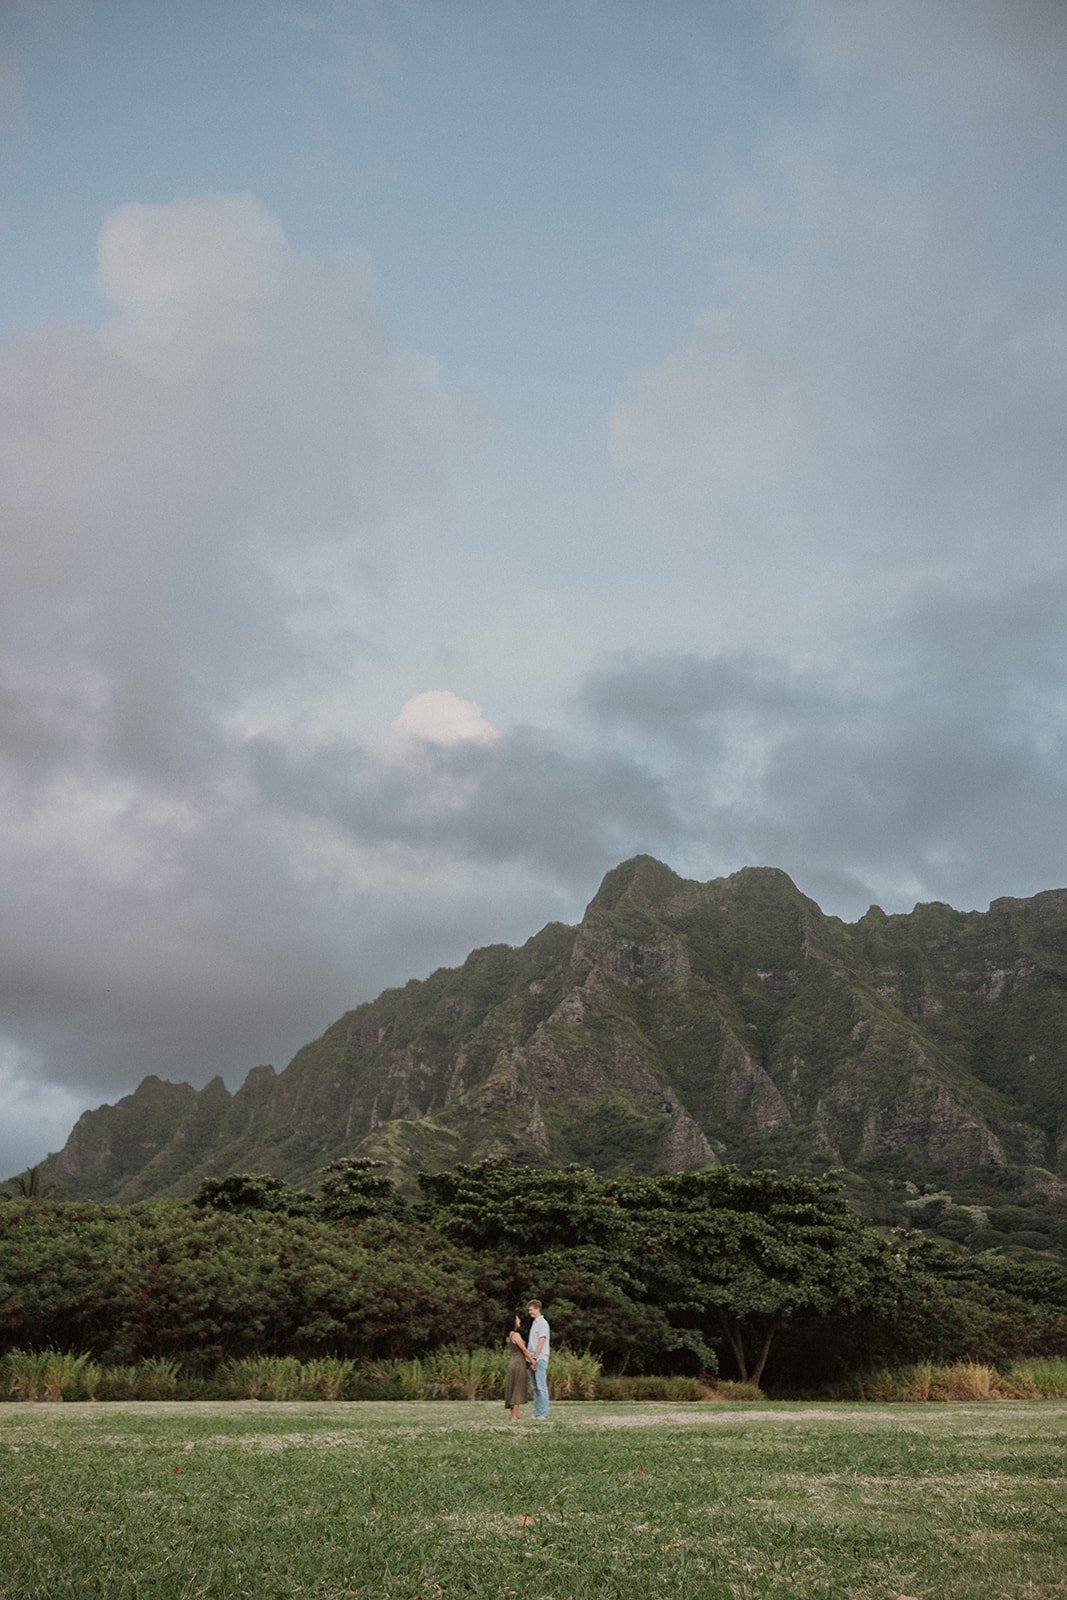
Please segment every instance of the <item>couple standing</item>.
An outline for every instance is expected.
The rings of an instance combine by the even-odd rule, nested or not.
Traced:
[[[505,1340],[511,1351],[505,1386],[505,1405],[509,1408],[514,1421],[519,1421],[519,1408],[528,1398],[528,1380],[532,1377],[533,1399],[533,1419],[546,1420],[549,1412],[547,1368],[550,1351],[550,1327],[542,1312],[542,1301],[536,1299],[529,1301],[527,1309],[532,1320],[527,1340],[523,1341],[518,1313],[514,1314],[505,1327]]]

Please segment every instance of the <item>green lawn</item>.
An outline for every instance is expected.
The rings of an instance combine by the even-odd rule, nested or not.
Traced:
[[[562,1600],[662,1594],[676,1600],[898,1600],[1044,1600],[1067,1596],[1067,1401],[972,1405],[902,1406],[556,1405],[548,1425],[510,1424],[501,1405],[483,1403],[293,1404],[207,1403],[0,1406],[0,1596],[5,1600],[225,1600],[307,1596],[320,1600],[436,1600],[457,1595]]]

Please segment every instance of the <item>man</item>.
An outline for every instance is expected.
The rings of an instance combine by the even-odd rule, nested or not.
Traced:
[[[547,1379],[547,1368],[550,1352],[550,1330],[549,1323],[542,1314],[542,1302],[534,1298],[528,1304],[528,1313],[532,1320],[527,1340],[527,1347],[530,1356],[533,1382],[533,1420],[547,1420],[549,1412],[549,1401]]]

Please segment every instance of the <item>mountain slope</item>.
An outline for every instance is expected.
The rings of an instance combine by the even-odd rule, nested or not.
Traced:
[[[124,1200],[191,1193],[204,1176],[261,1168],[304,1183],[328,1160],[351,1153],[378,1156],[407,1181],[414,1171],[498,1154],[522,1162],[581,1162],[605,1172],[675,1170],[724,1161],[789,1168],[840,1163],[859,1173],[915,1178],[1024,1172],[1055,1189],[1067,1155],[1067,890],[994,903],[988,913],[961,913],[935,903],[892,917],[875,908],[852,926],[826,915],[779,870],[754,868],[705,884],[681,879],[659,862],[640,856],[609,873],[577,929],[551,924],[518,949],[497,945],[473,952],[463,966],[385,993],[341,1018],[280,1073],[257,1067],[233,1096],[218,1079],[201,1091],[149,1079],[117,1105],[86,1113],[45,1171],[71,1194]]]

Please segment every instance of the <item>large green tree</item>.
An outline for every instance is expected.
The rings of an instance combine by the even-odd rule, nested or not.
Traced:
[[[795,1316],[841,1316],[868,1307],[891,1313],[899,1293],[899,1268],[883,1241],[850,1208],[836,1177],[780,1177],[770,1171],[745,1176],[731,1168],[607,1182],[583,1168],[547,1169],[515,1168],[499,1161],[458,1167],[447,1173],[420,1176],[433,1226],[471,1246],[519,1256],[543,1286],[584,1278],[590,1296],[606,1310],[614,1299],[614,1316],[598,1340],[592,1328],[589,1340],[618,1357],[619,1323],[633,1322],[635,1304],[656,1311],[654,1348],[659,1358],[713,1365],[712,1345],[722,1339],[743,1380],[760,1382],[776,1334]],[[589,1326],[572,1289],[564,1295],[570,1319]],[[642,1337],[653,1338],[652,1328],[642,1325]]]
[[[899,1272],[885,1244],[851,1209],[835,1177],[780,1177],[770,1171],[745,1175],[729,1168],[613,1182],[607,1189],[632,1222],[636,1273],[643,1278],[644,1293],[664,1310],[672,1324],[712,1337],[720,1330],[742,1380],[760,1383],[776,1333],[796,1315],[835,1317],[877,1304],[888,1311],[895,1302]]]

